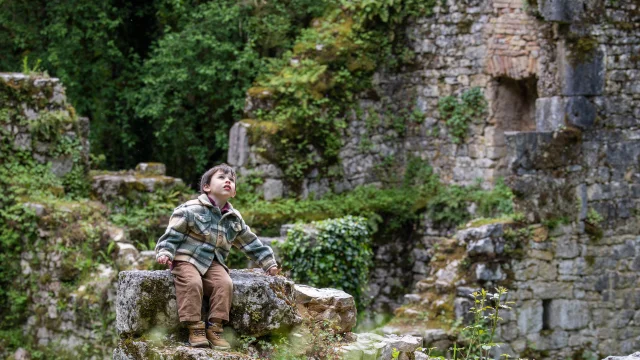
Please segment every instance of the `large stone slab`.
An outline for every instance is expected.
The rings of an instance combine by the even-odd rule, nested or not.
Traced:
[[[562,84],[562,95],[569,96],[595,96],[602,95],[604,91],[605,73],[605,67],[604,54],[601,50],[595,49],[589,54],[581,55],[584,59],[580,62],[576,63],[569,50],[561,52],[560,61]]]
[[[262,336],[273,332],[284,331],[299,323],[301,319],[296,310],[293,282],[283,277],[273,277],[265,275],[261,270],[232,270],[230,274],[234,284],[234,292],[229,325],[242,335]],[[177,311],[177,306],[172,275],[166,270],[159,271],[124,271],[119,274],[116,314],[116,328],[119,334],[126,336],[138,336],[154,330],[170,333],[175,331],[180,327]]]
[[[295,285],[296,299],[300,313],[308,316],[317,321],[330,321],[338,332],[349,332],[356,325],[357,317],[357,312],[354,297],[341,290],[327,288],[319,289],[304,285]]]

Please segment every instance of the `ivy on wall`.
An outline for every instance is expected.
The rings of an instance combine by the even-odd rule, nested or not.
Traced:
[[[357,305],[365,305],[365,291],[373,256],[370,245],[371,241],[371,236],[366,218],[360,217],[346,216],[346,217],[315,222],[307,225],[299,225],[288,231],[286,242],[282,246],[283,257],[282,262],[283,268],[289,271],[294,281],[320,288],[325,287],[338,288],[354,296]]]

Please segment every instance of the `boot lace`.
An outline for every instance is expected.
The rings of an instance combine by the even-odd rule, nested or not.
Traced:
[[[199,336],[206,336],[206,334],[205,329],[194,329],[192,330],[194,335]]]
[[[210,332],[212,337],[213,337],[217,340],[221,339],[220,338],[220,334],[216,332],[211,330]]]

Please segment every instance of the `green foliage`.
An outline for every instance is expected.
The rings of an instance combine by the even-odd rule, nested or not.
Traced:
[[[594,225],[599,225],[604,219],[595,209],[591,208],[590,208],[587,214],[586,221]]]
[[[467,207],[472,203],[477,205],[475,216],[491,218],[506,214],[511,214],[513,211],[513,194],[510,189],[504,183],[503,179],[498,179],[493,189],[489,190],[482,190],[480,181],[472,186],[466,187],[454,185],[448,186],[440,186],[434,197],[428,202],[427,209],[429,216],[437,226],[448,228],[454,227],[470,220],[472,214],[467,211]]]
[[[30,75],[39,71],[41,62],[41,59],[38,59],[33,66],[29,66],[28,56],[23,57],[22,68],[22,73],[27,74],[25,75]]]
[[[472,216],[494,218],[513,213],[513,194],[500,178],[492,190],[483,190],[480,183],[466,187],[453,185],[449,186],[442,184],[431,168],[418,158],[410,158],[404,169],[399,169],[393,174],[397,177],[388,181],[395,186],[380,189],[370,185],[358,187],[351,191],[341,194],[329,193],[319,199],[282,199],[271,201],[256,201],[255,197],[247,201],[239,201],[233,205],[241,210],[244,218],[253,227],[257,228],[259,235],[270,236],[278,235],[281,224],[303,221],[308,222],[342,217],[349,215],[368,217],[371,227],[378,236],[392,235],[417,220],[420,213],[426,211],[437,227],[452,228],[468,221]],[[474,214],[469,213],[469,207],[472,203],[477,206]]]
[[[260,121],[275,124],[276,130],[272,132],[269,141],[274,146],[275,154],[270,154],[283,170],[287,180],[298,186],[304,175],[316,167],[325,172],[338,161],[338,152],[342,145],[340,135],[346,125],[345,119],[357,106],[356,101],[358,94],[371,87],[371,76],[380,63],[392,68],[399,64],[398,59],[408,58],[403,41],[405,34],[401,26],[410,16],[429,15],[435,1],[379,1],[359,0],[355,1],[341,1],[328,7],[323,17],[316,20],[311,28],[302,31],[291,51],[285,52],[281,58],[271,61],[266,72],[259,76],[257,82],[258,88],[266,91],[274,104],[273,108],[257,114]],[[396,131],[401,132],[404,128],[403,120],[390,120]],[[360,146],[365,149],[369,146],[366,142]]]
[[[164,233],[170,216],[174,208],[194,195],[187,187],[176,187],[169,190],[157,190],[151,193],[137,193],[135,197],[130,199],[124,198],[120,198],[109,203],[110,211],[110,221],[119,226],[126,227],[129,231],[129,235],[134,245],[140,250],[154,250],[157,239]]]
[[[370,231],[367,225],[367,219],[360,217],[346,216],[346,217],[315,222],[311,224],[312,229],[306,229],[302,225],[298,225],[288,232],[286,241],[282,246],[283,257],[282,262],[284,268],[290,271],[291,276],[295,281],[313,286],[339,288],[354,296],[357,304],[362,306],[365,302],[365,291],[373,254],[370,247]]]
[[[168,164],[169,173],[190,180],[195,180],[206,164],[219,160],[225,153],[228,128],[239,115],[247,88],[262,68],[263,59],[277,57],[291,47],[296,36],[313,18],[321,15],[330,1],[286,0],[264,2],[155,0],[146,2],[111,0],[102,1],[76,0],[57,2],[7,0],[0,3],[0,46],[4,50],[0,57],[0,67],[6,71],[22,71],[29,73],[44,68],[53,76],[59,77],[65,85],[68,96],[81,114],[92,120],[91,142],[93,153],[106,155],[106,166],[113,168],[132,168],[137,162],[155,160]],[[41,63],[33,63],[28,59],[42,59]]]
[[[469,124],[482,120],[481,117],[486,111],[487,103],[480,88],[476,87],[462,93],[459,99],[453,96],[444,97],[439,100],[438,109],[442,118],[445,119],[445,123],[449,130],[449,132],[454,143],[461,143],[466,136],[467,131]]]
[[[512,302],[504,302],[503,300],[508,290],[500,286],[493,294],[489,293],[484,289],[473,293],[474,302],[474,306],[469,310],[474,316],[472,323],[464,328],[462,332],[463,339],[467,341],[466,348],[456,348],[461,351],[461,358],[466,359],[488,358],[491,349],[498,346],[494,341],[495,334],[499,324],[503,320],[500,316],[500,310],[510,310]]]

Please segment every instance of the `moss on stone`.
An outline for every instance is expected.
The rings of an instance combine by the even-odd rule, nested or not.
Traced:
[[[567,44],[569,51],[570,49],[569,59],[571,63],[575,66],[579,64],[588,62],[592,60],[595,56],[595,52],[598,46],[598,42],[595,38],[588,36],[582,37],[567,37]]]

